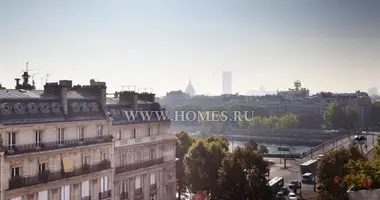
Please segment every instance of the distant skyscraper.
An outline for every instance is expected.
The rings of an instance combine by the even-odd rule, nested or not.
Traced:
[[[230,71],[227,71],[223,72],[222,82],[223,90],[223,94],[232,94],[232,73]]]

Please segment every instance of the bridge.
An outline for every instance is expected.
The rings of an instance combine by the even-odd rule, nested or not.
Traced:
[[[319,156],[317,155],[322,155],[332,150],[342,147],[348,147],[351,141],[354,137],[357,134],[349,134],[333,139],[314,147],[307,151],[302,153],[303,154],[298,153],[292,154],[293,153],[287,154],[288,153],[276,154],[264,154],[264,157],[273,158],[295,159],[300,159],[304,161],[305,161],[309,159],[315,159]],[[376,137],[380,134],[372,132],[370,133],[364,133],[362,134],[367,136],[367,149],[362,149],[363,154],[365,155],[369,154],[372,150],[376,142]]]

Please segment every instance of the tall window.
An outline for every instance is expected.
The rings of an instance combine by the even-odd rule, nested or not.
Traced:
[[[139,163],[142,161],[142,152],[141,151],[137,151],[137,153],[135,154],[137,154],[136,158],[136,162]]]
[[[141,177],[140,176],[136,176],[135,179],[135,189],[140,189],[141,187],[141,178],[140,180]]]
[[[97,128],[97,133],[98,137],[102,137],[103,135],[103,126],[102,125],[98,125]]]
[[[84,141],[85,133],[85,127],[83,126],[79,127],[78,128],[78,137],[79,141]]]
[[[21,167],[17,166],[15,166],[11,168],[11,176],[12,178],[17,177],[21,175],[20,173],[21,171]]]
[[[64,143],[64,137],[65,129],[63,128],[58,128],[58,133],[57,131],[58,137],[58,143],[59,145],[63,145]]]
[[[126,154],[124,153],[120,155],[120,165],[125,165],[126,163]]]
[[[136,132],[137,132],[135,127],[132,131],[131,135],[131,139],[135,139],[136,137]]]
[[[125,180],[124,179],[121,183],[121,188],[120,189],[121,193],[126,193],[127,191],[127,184]]]
[[[101,161],[109,160],[108,159],[108,154],[105,152],[101,152]]]
[[[156,179],[155,174],[154,172],[152,173],[150,173],[150,184],[152,185],[156,183],[155,177]]]
[[[8,148],[9,150],[13,150],[15,148],[16,142],[16,132],[8,132]]]
[[[122,129],[119,129],[118,132],[117,139],[120,140],[121,140],[122,134]]]
[[[90,163],[90,155],[83,155],[82,153],[82,165],[89,165]]]
[[[40,146],[40,145],[42,141],[42,131],[40,130],[35,130],[35,143],[37,147]]]
[[[46,163],[39,163],[39,173],[43,173],[46,172],[47,168],[47,167]]]
[[[148,135],[149,136],[151,136],[151,129],[150,125],[147,129]]]
[[[156,150],[155,149],[151,149],[150,152],[150,158],[151,160],[156,159]]]
[[[108,190],[108,178],[106,175],[105,177],[101,177],[100,180],[100,186],[101,186],[100,190],[102,190],[99,192],[107,192]]]

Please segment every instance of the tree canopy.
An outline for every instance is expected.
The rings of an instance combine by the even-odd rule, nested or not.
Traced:
[[[357,122],[359,117],[357,111],[353,108],[350,106],[335,104],[329,104],[324,113],[324,117],[325,121],[329,123],[334,129],[344,128],[347,129],[351,129]]]
[[[349,173],[349,169],[346,166],[350,160],[358,160],[363,158],[359,151],[355,148],[348,149],[340,148],[342,149],[335,150],[330,152],[323,157],[319,164],[317,174],[318,182],[321,187],[320,197],[324,200],[334,200],[339,199],[343,200],[348,198],[347,195],[347,185],[342,182],[343,178]]]
[[[275,116],[263,117],[255,117],[251,119],[247,119],[239,121],[239,126],[242,128],[247,128],[251,126],[258,129],[265,129],[269,130],[279,128],[298,128],[299,124],[298,117],[294,114],[286,114],[280,117]]]
[[[222,192],[219,197],[219,199],[228,200],[232,200],[263,199],[269,199],[269,194],[266,187],[267,179],[266,174],[270,173],[268,163],[264,161],[263,157],[259,154],[254,152],[250,146],[236,148],[223,162],[222,167],[220,171],[220,178],[219,182],[221,186]]]
[[[229,144],[226,139],[219,137],[210,137],[202,139],[194,139],[184,132],[177,133],[177,148],[176,155],[179,160],[177,166],[177,181],[178,185],[177,190],[179,194],[183,194],[187,190],[193,193],[206,192],[210,199],[215,200],[229,199],[233,200],[237,199],[266,199],[266,176],[269,171],[268,164],[264,160],[262,156],[259,152],[255,152],[252,146],[258,148],[263,148],[252,142],[248,142],[252,144],[236,148],[233,152],[229,152]],[[182,198],[178,195],[178,199]]]

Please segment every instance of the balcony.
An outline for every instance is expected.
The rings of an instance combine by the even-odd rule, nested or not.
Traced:
[[[157,192],[157,184],[151,184],[150,187],[150,195],[156,194]]]
[[[85,197],[81,197],[81,200],[91,200],[91,196],[87,196]]]
[[[164,159],[162,158],[157,158],[159,159],[155,159],[144,161],[139,163],[135,163],[121,166],[116,167],[115,172],[116,170],[116,174],[133,171],[136,170],[149,167],[156,165],[162,164],[164,161]]]
[[[122,192],[120,195],[120,200],[128,200],[128,192]]]
[[[43,151],[54,150],[65,148],[71,148],[80,146],[84,146],[96,144],[112,142],[112,138],[111,134],[106,136],[100,136],[83,138],[77,139],[63,140],[59,141],[45,142],[36,143],[20,145],[6,146],[5,147],[5,154],[8,155],[14,155],[26,153],[30,153]]]
[[[105,170],[110,169],[110,161],[106,160],[96,164],[90,165],[84,165],[80,167],[74,168],[72,172],[64,173],[63,170],[53,172],[49,171],[48,170],[42,173],[37,174],[37,175],[25,177],[19,176],[14,177],[10,179],[9,180],[9,190],[25,187],[56,181],[58,180],[70,178],[87,174],[98,172]]]
[[[139,188],[135,190],[135,198],[133,199],[138,200],[144,199],[143,198],[142,188]]]
[[[155,135],[138,138],[132,139],[119,140],[115,141],[115,147],[122,147],[132,145],[148,143],[155,142],[164,141],[168,141],[172,140],[175,141],[176,139],[175,135],[173,134],[158,134],[160,135]]]
[[[99,193],[99,200],[104,199],[110,198],[111,196],[111,190],[110,190],[103,192]]]

